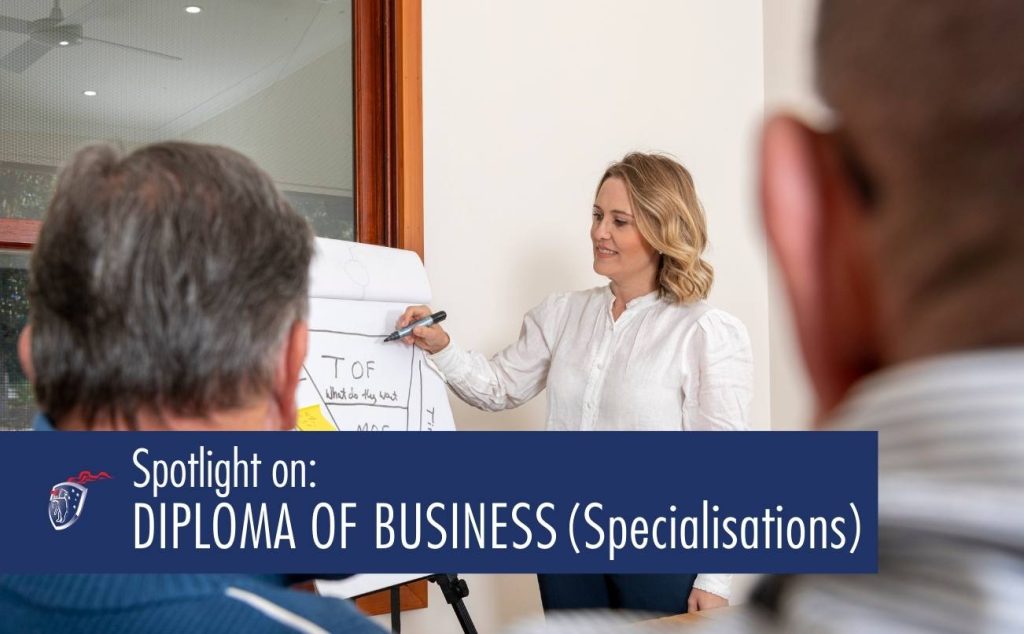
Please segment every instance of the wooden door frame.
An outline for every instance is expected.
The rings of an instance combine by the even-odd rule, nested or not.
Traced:
[[[423,259],[422,50],[422,0],[353,0],[354,104],[356,237],[357,241],[415,251]],[[427,581],[423,580],[401,586],[400,593],[400,610],[424,608],[428,605]],[[386,590],[355,599],[357,606],[367,614],[385,614],[391,611],[391,593]]]
[[[422,128],[421,0],[353,0],[354,104],[356,237],[358,241],[411,250],[423,257]]]

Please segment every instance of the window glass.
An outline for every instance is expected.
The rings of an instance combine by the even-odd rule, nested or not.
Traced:
[[[0,3],[0,219],[41,219],[53,187],[57,167],[80,146],[95,141],[111,142],[127,151],[148,143],[174,139],[225,145],[249,155],[268,172],[297,210],[310,220],[318,236],[354,240],[352,45],[351,0],[198,0],[194,3],[157,0],[5,0]],[[27,255],[7,253],[0,264],[3,310],[3,365],[0,377],[0,429],[25,425],[27,389],[13,353],[16,338],[27,313],[24,295]]]
[[[199,13],[186,12],[189,3],[152,0],[6,0],[0,4],[0,218],[40,218],[52,186],[54,169],[78,147],[92,141],[110,141],[128,150],[153,141],[177,139],[226,145],[247,154],[265,168],[322,236],[353,239],[353,128],[351,0],[221,0],[194,3]]]

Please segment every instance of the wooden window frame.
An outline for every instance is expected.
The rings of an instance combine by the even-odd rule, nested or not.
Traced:
[[[355,163],[358,167],[355,178],[356,235],[358,241],[411,250],[423,257],[421,37],[421,0],[353,0],[353,26],[355,122]]]
[[[37,220],[12,218],[2,218],[0,222],[0,249],[23,251],[31,250],[37,239],[41,223]]]
[[[423,259],[423,233],[421,0],[353,0],[353,20],[355,143],[355,220],[357,241],[415,251]],[[400,586],[400,610],[424,608],[428,605],[427,581],[423,580]],[[386,590],[355,599],[356,605],[365,613],[373,615],[390,613],[390,592]]]

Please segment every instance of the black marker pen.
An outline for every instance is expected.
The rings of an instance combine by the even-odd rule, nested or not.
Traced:
[[[407,336],[416,328],[422,326],[429,326],[443,321],[446,317],[446,311],[439,311],[414,322],[401,329],[395,331],[386,337],[383,341],[387,342],[397,340]]]

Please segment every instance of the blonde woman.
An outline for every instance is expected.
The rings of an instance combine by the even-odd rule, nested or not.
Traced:
[[[590,229],[594,271],[610,279],[609,285],[584,291],[556,293],[526,314],[518,341],[491,358],[455,347],[441,326],[419,327],[405,341],[427,350],[457,396],[472,405],[490,412],[519,406],[547,388],[547,429],[557,430],[745,430],[752,391],[752,357],[748,335],[742,322],[704,302],[713,282],[713,268],[701,258],[707,242],[706,221],[689,172],[678,163],[663,155],[632,153],[608,167],[598,185]],[[727,605],[731,575],[540,575],[544,609],[617,608],[677,613]],[[430,313],[428,306],[409,307],[397,322],[400,328]],[[679,485],[717,476],[713,472],[681,476]]]

